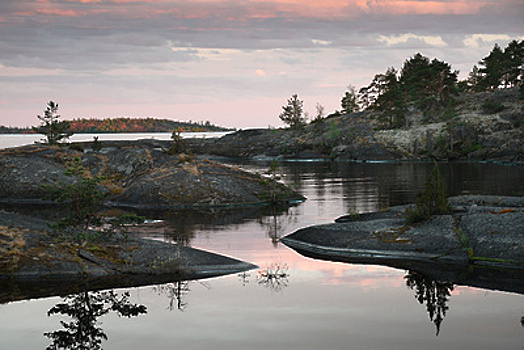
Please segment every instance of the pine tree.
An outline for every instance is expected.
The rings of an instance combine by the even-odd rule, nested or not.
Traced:
[[[504,79],[507,85],[511,87],[516,86],[522,83],[524,72],[524,40],[520,41],[520,42],[514,40],[508,44],[504,51],[505,60],[504,61],[505,65],[504,70]]]
[[[504,73],[504,65],[505,57],[503,51],[497,43],[494,47],[489,55],[482,59],[479,63],[484,68],[480,68],[479,71],[483,76],[481,83],[481,87],[487,90],[493,90],[497,88],[502,84]]]
[[[54,145],[60,143],[68,138],[74,134],[70,129],[70,123],[66,121],[60,121],[60,115],[58,115],[58,104],[52,101],[51,100],[48,104],[43,116],[37,115],[38,119],[41,121],[41,125],[38,127],[33,127],[33,130],[38,133],[45,135],[46,139],[44,142],[50,145]]]
[[[350,85],[345,93],[345,94],[341,101],[342,112],[346,114],[350,114],[358,111],[359,107],[357,102],[358,98],[355,87],[351,85]]]
[[[306,121],[303,115],[303,101],[299,100],[298,96],[299,95],[295,94],[287,101],[287,105],[282,107],[284,111],[278,116],[284,123],[288,125],[292,128],[296,128],[300,127],[304,125]]]

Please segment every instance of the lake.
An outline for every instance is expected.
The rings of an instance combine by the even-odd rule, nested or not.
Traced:
[[[259,268],[245,273],[198,281],[175,282],[162,285],[116,290],[114,295],[107,292],[80,293],[64,300],[60,296],[0,304],[0,336],[2,349],[45,349],[54,339],[74,344],[73,336],[81,332],[66,314],[85,314],[85,310],[100,310],[99,314],[90,319],[88,330],[95,341],[89,348],[118,349],[320,349],[522,349],[524,342],[524,327],[520,324],[524,313],[524,298],[521,294],[457,285],[444,281],[435,281],[413,272],[375,265],[348,264],[308,259],[279,243],[279,238],[305,226],[331,222],[351,209],[364,213],[414,201],[417,192],[422,189],[433,165],[429,162],[376,163],[330,162],[282,162],[280,166],[282,181],[295,188],[309,199],[305,202],[289,208],[255,208],[231,210],[147,212],[150,223],[141,227],[133,234],[184,244],[226,255],[256,264]],[[524,180],[523,168],[497,164],[456,162],[439,165],[450,195],[475,194],[522,195]],[[233,162],[246,170],[264,172],[270,164],[261,162]],[[141,304],[147,308],[147,313],[138,308]],[[121,299],[124,292],[128,292],[130,297]],[[125,303],[129,308],[114,307]]]
[[[104,133],[82,134],[74,134],[69,140],[72,142],[86,142],[93,141],[97,136],[99,141],[108,140],[133,140],[146,139],[169,140],[171,139],[171,133],[167,132],[160,132],[156,133]],[[45,137],[40,134],[0,134],[0,149],[20,146],[41,142]],[[183,138],[199,138],[220,137],[229,133],[232,131],[227,131],[225,132],[184,132],[180,134]]]

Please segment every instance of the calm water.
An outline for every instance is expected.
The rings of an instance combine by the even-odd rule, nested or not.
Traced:
[[[93,141],[94,137],[98,137],[99,141],[108,140],[133,140],[146,139],[169,140],[171,139],[171,133],[160,132],[158,133],[104,133],[82,134],[75,134],[70,139],[71,142],[82,142]],[[4,148],[21,146],[35,143],[43,140],[44,136],[40,134],[29,134],[25,135],[17,134],[0,134],[0,149]],[[180,135],[185,138],[198,138],[219,137],[231,132],[187,132]]]
[[[112,312],[98,318],[99,324],[92,327],[108,335],[101,345],[105,349],[361,349],[524,349],[524,329],[520,322],[524,312],[524,299],[522,295],[435,282],[408,272],[381,266],[334,263],[306,258],[278,243],[278,238],[304,226],[331,222],[352,207],[368,212],[412,201],[431,170],[431,163],[311,163],[281,163],[283,181],[295,187],[308,198],[306,202],[286,210],[258,209],[226,211],[148,213],[150,218],[165,220],[142,228],[138,234],[148,237],[173,241],[231,256],[257,264],[260,268],[240,275],[116,291],[130,293],[129,302],[147,307],[147,313],[128,318]],[[44,349],[51,344],[52,333],[65,329],[59,321],[71,322],[71,318],[64,316],[66,305],[75,306],[67,310],[82,310],[86,295],[78,295],[64,304],[63,299],[55,297],[17,302],[0,305],[0,349]],[[454,164],[441,164],[441,171],[447,180],[450,194],[513,194],[523,190],[524,177],[522,168],[490,164]],[[90,293],[98,304],[108,307],[116,303],[113,296]],[[263,163],[237,164],[250,171],[265,171],[269,165]],[[419,302],[416,297],[421,291],[440,298],[440,306],[424,298]]]

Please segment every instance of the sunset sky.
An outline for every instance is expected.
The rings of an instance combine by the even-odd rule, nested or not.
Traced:
[[[279,114],[288,97],[296,93],[304,100],[306,112],[314,113],[316,102],[324,105],[328,113],[340,108],[340,100],[348,84],[360,87],[369,83],[375,74],[383,72],[389,67],[400,68],[406,59],[418,52],[431,58],[436,57],[449,63],[465,77],[476,63],[488,54],[495,43],[503,47],[513,39],[524,39],[524,1],[518,0],[232,0],[0,0],[0,125],[21,126],[37,125],[36,115],[41,114],[49,100],[58,101],[63,119],[82,117],[146,116],[181,120],[208,121],[220,125],[240,128],[280,126]]]

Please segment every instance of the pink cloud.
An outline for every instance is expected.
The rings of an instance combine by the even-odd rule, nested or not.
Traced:
[[[342,0],[307,1],[301,0],[249,0],[238,3],[229,1],[219,0],[112,0],[105,1],[97,0],[68,0],[64,1],[48,0],[35,0],[24,4],[28,7],[33,7],[24,11],[18,11],[12,14],[20,15],[39,14],[50,16],[73,17],[98,12],[102,8],[123,17],[140,15],[145,18],[161,15],[169,15],[175,18],[193,19],[202,18],[216,18],[225,21],[243,21],[276,18],[351,18],[361,14],[370,13],[396,15],[457,14],[469,14],[478,12],[480,8],[490,3],[486,1],[458,0],[452,2],[435,0],[431,1],[403,0],[356,0],[352,1]],[[84,4],[83,12],[79,12],[70,7],[77,4]]]
[[[469,14],[478,12],[479,9],[487,4],[485,1],[456,1],[452,2],[444,1],[428,1],[406,0],[358,0],[359,8],[363,9],[367,12],[384,12],[393,15],[401,15],[414,14],[418,15],[433,14]]]

